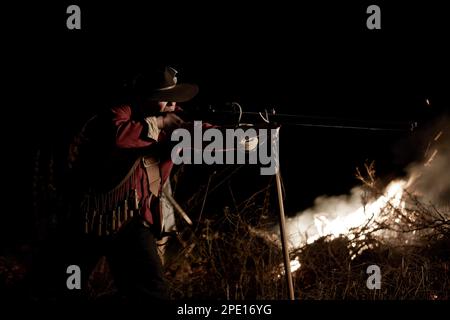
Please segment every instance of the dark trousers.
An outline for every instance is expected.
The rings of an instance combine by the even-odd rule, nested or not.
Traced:
[[[30,279],[32,287],[31,294],[37,300],[58,299],[72,301],[91,299],[90,289],[88,284],[93,271],[97,265],[100,258],[106,256],[113,277],[114,283],[118,290],[118,295],[94,295],[94,299],[100,298],[98,302],[120,299],[118,302],[140,302],[147,303],[152,301],[169,299],[168,286],[164,276],[162,264],[157,251],[156,240],[151,229],[143,225],[141,218],[137,216],[123,226],[118,233],[107,238],[100,238],[92,234],[86,235],[79,232],[81,223],[74,217],[62,231],[50,236],[45,243],[40,244],[41,248],[35,255]],[[80,267],[82,280],[81,290],[69,290],[66,284],[69,275],[66,271],[69,265],[76,265]]]
[[[131,302],[145,302],[151,300],[164,300],[169,298],[167,285],[164,277],[162,264],[159,256],[157,250],[156,240],[151,229],[143,224],[140,219],[134,219],[126,225],[120,231],[108,244],[107,255],[108,260],[115,282],[120,294],[124,296]]]

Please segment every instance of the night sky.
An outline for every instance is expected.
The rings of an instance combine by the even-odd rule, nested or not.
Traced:
[[[261,110],[272,107],[283,113],[357,119],[385,123],[389,121],[417,121],[420,126],[449,108],[450,100],[448,95],[450,68],[448,43],[450,26],[444,10],[440,6],[421,3],[396,5],[373,2],[381,6],[381,30],[367,30],[365,10],[370,3],[348,4],[343,1],[308,5],[298,2],[294,5],[287,1],[239,3],[228,1],[215,1],[210,4],[172,3],[164,5],[132,5],[128,0],[94,5],[86,0],[55,4],[35,3],[31,5],[21,4],[5,13],[8,25],[3,60],[6,65],[2,83],[8,97],[3,121],[14,129],[2,125],[5,168],[15,176],[4,178],[5,230],[10,230],[16,240],[26,237],[28,219],[32,214],[31,200],[33,167],[33,156],[38,148],[55,151],[56,157],[64,158],[67,143],[86,117],[111,103],[123,80],[149,63],[162,62],[173,66],[180,71],[179,80],[199,83],[201,93],[189,104],[199,107],[237,100],[246,110]],[[366,159],[376,161],[379,174],[388,177],[400,175],[407,164],[418,157],[422,146],[416,144],[412,132],[376,132],[345,129],[308,128],[285,126],[281,132],[281,166],[287,194],[287,213],[292,214],[311,205],[315,197],[325,194],[344,194],[357,182],[354,177],[355,168],[362,165]],[[69,4],[80,4],[82,30],[66,30],[66,9]]]

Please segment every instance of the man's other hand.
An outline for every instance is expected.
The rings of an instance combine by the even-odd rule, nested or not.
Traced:
[[[157,118],[157,122],[158,128],[167,131],[172,131],[180,127],[184,124],[184,121],[178,116],[174,113],[173,112],[169,112]]]

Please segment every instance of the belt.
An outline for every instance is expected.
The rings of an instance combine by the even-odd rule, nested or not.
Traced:
[[[161,207],[160,197],[162,189],[162,179],[160,169],[160,162],[157,158],[150,156],[146,156],[142,158],[143,165],[146,171],[148,182],[150,196],[148,204],[142,204],[149,206],[151,210],[153,218],[153,226],[157,236],[160,236],[164,229],[164,218],[163,211]]]

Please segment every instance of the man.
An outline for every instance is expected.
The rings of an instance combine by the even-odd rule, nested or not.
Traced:
[[[72,168],[76,170],[80,184],[85,191],[81,207],[85,232],[95,237],[106,239],[106,256],[119,292],[130,300],[168,299],[168,292],[164,278],[162,265],[157,252],[156,240],[160,238],[165,229],[161,204],[162,188],[169,178],[172,167],[170,135],[173,130],[183,125],[183,120],[174,113],[180,108],[175,103],[191,100],[198,92],[198,87],[194,84],[178,84],[176,71],[168,66],[157,69],[153,69],[136,77],[131,86],[132,96],[129,102],[112,108],[93,118],[86,124],[76,142],[71,149],[70,155]]]

